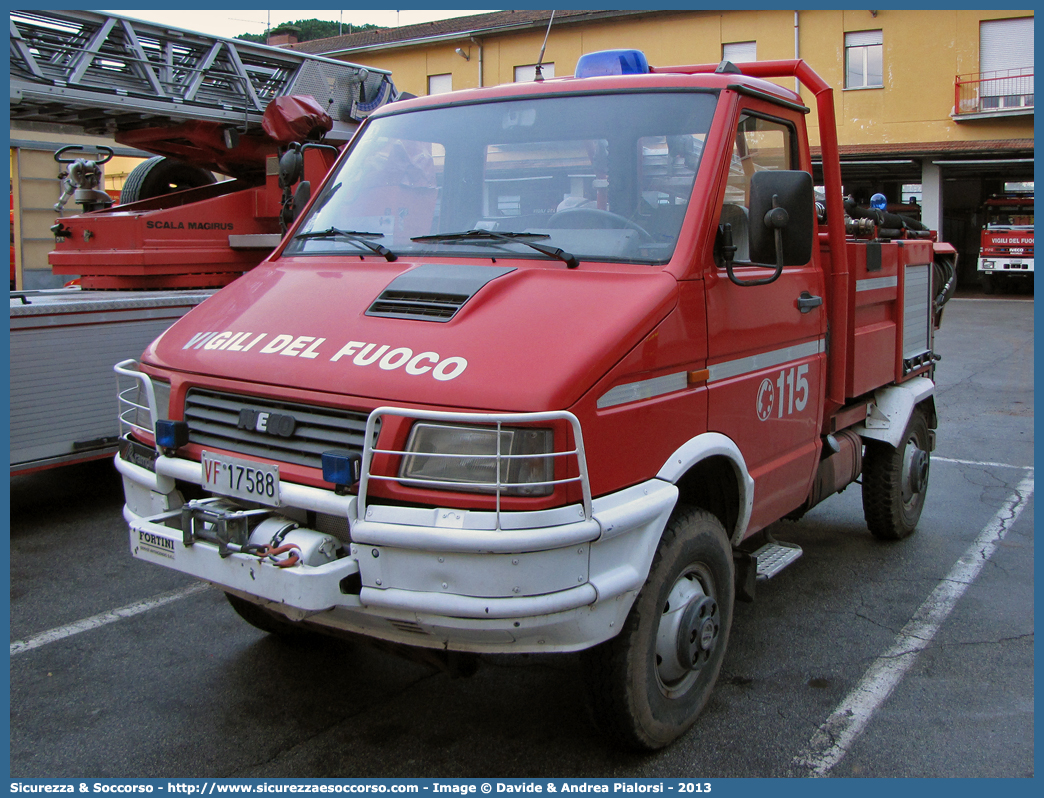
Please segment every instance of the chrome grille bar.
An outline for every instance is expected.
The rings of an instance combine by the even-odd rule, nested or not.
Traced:
[[[184,417],[189,426],[189,439],[191,443],[252,455],[282,462],[320,469],[322,452],[336,449],[362,452],[366,427],[366,413],[283,402],[263,398],[226,394],[193,387],[186,397]],[[289,415],[294,418],[295,426],[292,437],[282,437],[239,427],[240,412],[245,409]]]

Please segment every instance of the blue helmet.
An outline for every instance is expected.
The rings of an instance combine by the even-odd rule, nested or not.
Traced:
[[[876,193],[871,197],[870,204],[872,208],[880,210],[885,210],[887,205],[887,200],[884,194]]]

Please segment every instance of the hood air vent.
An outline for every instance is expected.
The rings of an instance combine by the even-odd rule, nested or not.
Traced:
[[[463,305],[490,281],[514,270],[513,268],[446,264],[426,264],[397,276],[368,308],[365,315],[439,322],[446,322],[453,318]]]

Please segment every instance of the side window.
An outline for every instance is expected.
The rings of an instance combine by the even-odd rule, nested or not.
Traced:
[[[740,120],[734,142],[720,225],[731,224],[733,243],[737,248],[735,261],[749,261],[749,217],[751,177],[755,172],[765,170],[785,170],[793,168],[793,133],[790,127],[782,123],[749,115],[742,115]]]

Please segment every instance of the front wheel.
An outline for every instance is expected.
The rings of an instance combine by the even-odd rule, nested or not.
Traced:
[[[929,476],[930,462],[930,434],[927,418],[921,409],[915,408],[898,448],[881,441],[867,440],[864,459],[862,496],[865,520],[871,533],[880,539],[898,540],[909,536],[915,529],[923,509]]]
[[[672,516],[662,537],[648,577],[618,636],[581,654],[590,707],[596,724],[613,739],[628,747],[653,751],[667,745],[692,726],[706,703],[720,671],[730,631],[734,601],[734,568],[729,540],[719,519],[704,510],[680,506]]]

